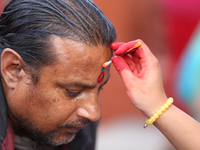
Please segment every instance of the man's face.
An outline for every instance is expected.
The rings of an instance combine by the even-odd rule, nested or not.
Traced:
[[[109,77],[109,67],[105,69],[105,74],[104,81],[98,85],[97,79],[101,71],[101,66],[104,61],[104,53],[106,49],[107,56],[106,61],[110,59],[112,55],[110,49],[102,46],[88,46],[83,44],[57,37],[53,39],[53,45],[52,49],[58,59],[55,64],[43,67],[41,73],[38,78],[38,81],[34,84],[30,84],[31,80],[27,77],[20,81],[16,87],[13,96],[7,97],[9,111],[9,115],[12,121],[21,124],[25,130],[43,142],[53,145],[59,145],[68,143],[73,139],[76,133],[88,123],[88,121],[94,121],[98,120],[100,116],[99,99],[99,91],[104,83],[105,84]]]

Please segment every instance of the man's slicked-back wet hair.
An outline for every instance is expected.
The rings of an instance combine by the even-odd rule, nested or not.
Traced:
[[[75,41],[84,43],[90,46],[94,46],[99,45],[109,46],[116,38],[116,33],[114,28],[112,24],[99,8],[94,4],[92,0],[12,0],[6,7],[0,18],[0,53],[6,48],[10,48],[14,50],[21,55],[22,58],[25,63],[32,68],[38,70],[42,66],[49,65],[53,63],[56,59],[54,53],[50,50],[51,44],[50,39],[51,35],[55,35],[63,37]]]

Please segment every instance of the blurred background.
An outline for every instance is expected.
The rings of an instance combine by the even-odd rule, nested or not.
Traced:
[[[138,39],[142,39],[147,44],[159,61],[162,69],[164,84],[167,96],[175,98],[175,105],[192,116],[200,122],[200,38],[200,0],[113,0],[93,0],[102,10],[115,26],[117,33],[117,42],[126,42]],[[174,149],[166,139],[154,126],[150,126],[144,130],[143,125],[146,119],[129,101],[120,78],[112,65],[111,72],[111,78],[101,93],[101,105],[102,115],[100,121],[98,130],[96,150],[146,150],[172,150]],[[0,0],[0,14],[3,10],[3,9],[10,0]]]

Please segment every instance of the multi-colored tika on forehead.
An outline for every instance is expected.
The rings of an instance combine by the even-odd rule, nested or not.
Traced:
[[[110,65],[112,61],[111,60],[106,62],[107,55],[106,52],[106,48],[104,51],[104,63],[102,65],[101,72],[98,78],[97,77],[97,82],[100,83],[103,81],[105,73],[104,72],[105,68]]]

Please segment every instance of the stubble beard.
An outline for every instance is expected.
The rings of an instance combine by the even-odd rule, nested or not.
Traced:
[[[40,138],[40,142],[41,141],[45,142],[45,144],[55,146],[57,146],[70,143],[75,137],[76,133],[68,133],[70,132],[62,133],[58,133],[59,130],[56,130],[56,131],[46,134],[45,134]],[[65,137],[63,138],[60,137]]]
[[[30,121],[28,120],[30,119],[18,119],[15,117],[14,117],[15,119],[28,134],[29,132],[31,139],[32,139],[37,142],[42,144],[43,145],[49,146],[49,145],[53,146],[57,146],[70,143],[75,137],[76,135],[76,133],[72,133],[68,132],[60,133],[58,132],[63,128],[67,128],[85,125],[88,124],[89,120],[87,119],[80,119],[72,123],[68,124],[64,124],[60,126],[54,131],[47,133],[43,133],[41,128]]]

